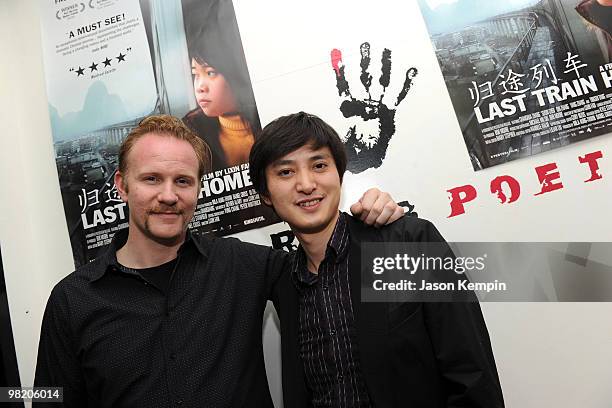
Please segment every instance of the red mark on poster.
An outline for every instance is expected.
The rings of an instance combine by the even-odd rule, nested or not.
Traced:
[[[337,49],[333,49],[331,52],[331,60],[332,66],[337,76],[340,76],[340,65],[342,62],[342,55],[341,51]]]

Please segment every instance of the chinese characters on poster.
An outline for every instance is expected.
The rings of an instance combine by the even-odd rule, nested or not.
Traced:
[[[597,39],[602,29],[588,22],[585,10],[576,9],[579,0],[523,0],[511,2],[480,2],[472,0],[440,1],[432,0],[419,0],[435,51],[474,169],[478,170],[549,150],[609,132],[612,128],[612,67],[607,45]],[[611,16],[612,6],[603,12]]]

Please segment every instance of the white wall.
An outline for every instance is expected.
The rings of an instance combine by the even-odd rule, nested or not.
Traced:
[[[433,220],[449,241],[610,241],[612,224],[607,210],[612,207],[612,139],[609,135],[476,173],[471,168],[452,108],[420,16],[414,16],[415,6],[408,2],[388,17],[369,2],[294,2],[269,0],[265,2],[236,1],[237,16],[263,124],[283,113],[302,109],[316,112],[337,112],[337,102],[333,97],[335,86],[328,60],[329,49],[316,45],[329,38],[348,51],[367,39],[378,47],[395,29],[407,30],[410,34],[383,45],[395,51],[407,46],[409,52],[394,54],[394,69],[415,61],[421,70],[417,84],[398,113],[398,130],[394,143],[401,148],[391,149],[384,166],[404,169],[398,174],[370,171],[345,179],[344,203],[352,202],[366,186],[377,185],[398,197],[415,202],[420,215]],[[0,232],[10,308],[22,385],[32,385],[40,324],[46,300],[54,283],[74,268],[55,168],[46,99],[37,6],[34,0],[0,0],[0,121],[3,125],[0,140]],[[609,323],[612,307],[609,303],[483,304],[508,408],[575,407],[609,408],[612,394],[608,385],[612,374],[612,327]],[[279,336],[271,315],[265,321],[264,337],[271,386],[276,400],[280,398]],[[503,173],[512,175],[522,182],[523,196],[515,204],[502,206],[487,192],[490,179]],[[556,160],[562,173],[565,189],[539,197],[532,196],[539,189],[533,167]],[[480,198],[469,205],[466,215],[450,218],[446,189],[468,183],[476,185]],[[601,172],[605,178],[596,182],[583,184],[588,175],[576,156],[602,149]],[[269,234],[285,228],[276,226],[240,234],[240,238],[268,244]],[[369,24],[340,18],[343,6],[365,15]],[[343,126],[342,117],[323,115],[335,126]],[[331,89],[333,98],[321,100],[317,91]],[[311,13],[316,9],[324,10],[318,18]],[[410,15],[409,23],[400,24],[405,15]],[[280,55],[269,50],[283,50]]]
[[[2,132],[0,138],[0,189],[2,196],[0,203],[0,241],[2,245],[8,298],[21,381],[25,387],[33,383],[40,324],[46,301],[53,285],[74,268],[55,167],[43,71],[40,32],[36,2],[3,0],[0,4],[0,113]]]

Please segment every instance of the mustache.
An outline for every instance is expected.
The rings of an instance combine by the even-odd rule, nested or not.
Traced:
[[[168,206],[163,205],[159,206],[156,206],[149,210],[149,213],[168,213],[179,214],[183,214],[183,211],[175,206]]]

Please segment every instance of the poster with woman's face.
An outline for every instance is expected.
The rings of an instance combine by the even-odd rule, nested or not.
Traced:
[[[183,121],[209,145],[211,154],[211,172],[205,175],[202,187],[203,195],[192,223],[193,227],[207,229],[207,225],[218,225],[217,232],[232,233],[267,225],[277,221],[275,214],[263,204],[251,185],[248,164],[250,150],[261,128],[260,122],[232,2],[225,0],[210,2],[182,0],[182,11],[195,106],[183,116]]]
[[[210,171],[205,174],[195,214],[190,226],[193,232],[227,235],[279,222],[274,212],[262,203],[250,180],[248,159],[251,147],[261,127],[233,6],[231,0],[93,0],[77,7],[54,4],[40,0],[44,60],[50,118],[60,187],[75,263],[81,265],[95,258],[110,242],[114,233],[128,227],[128,207],[119,197],[113,179],[118,163],[119,146],[133,128],[145,117],[156,114],[170,114],[179,118],[208,144],[210,151]]]

